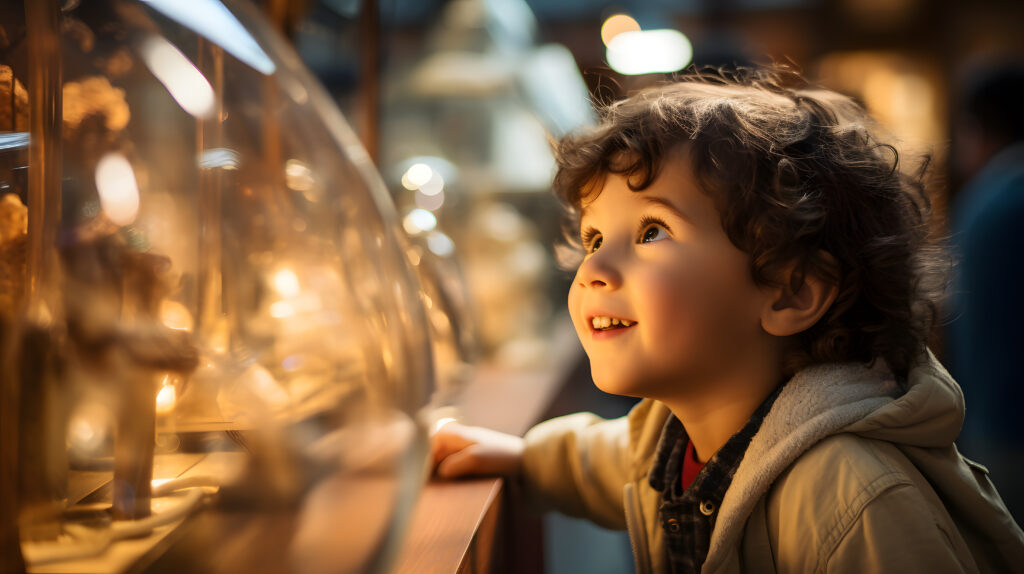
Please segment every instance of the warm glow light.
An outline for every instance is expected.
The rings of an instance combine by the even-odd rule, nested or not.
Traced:
[[[308,166],[299,160],[294,159],[290,159],[286,162],[285,169],[285,182],[288,187],[293,190],[303,192],[311,190],[315,183],[312,172]]]
[[[428,155],[421,155],[409,157],[395,165],[393,175],[399,179],[403,188],[412,191],[419,191],[426,195],[435,195],[458,183],[458,170],[452,163],[441,157]]]
[[[403,221],[403,227],[410,235],[414,235],[433,230],[437,224],[437,220],[433,213],[424,209],[414,209],[406,215]]]
[[[300,292],[300,286],[298,278],[294,272],[290,269],[280,269],[274,276],[273,282],[275,287],[280,294],[287,298],[292,298],[297,296]]]
[[[189,59],[167,40],[158,36],[151,36],[142,43],[140,50],[142,58],[150,70],[180,106],[191,115],[201,118],[208,118],[214,113],[215,105],[214,93],[208,81]]]
[[[692,46],[688,38],[678,31],[669,29],[624,32],[615,36],[608,44],[606,54],[607,62],[616,72],[626,75],[675,72],[688,65],[692,57]]]
[[[426,163],[416,163],[408,169],[407,173],[409,181],[415,186],[420,187],[429,182],[434,172]]]
[[[81,418],[75,418],[69,426],[69,432],[73,443],[87,444],[93,442],[97,434],[96,429],[91,425],[89,420]]]
[[[427,241],[428,249],[436,255],[443,257],[451,256],[454,252],[454,244],[450,238],[437,230],[428,236]]]
[[[180,302],[165,299],[161,303],[159,314],[161,322],[170,329],[182,331],[191,332],[194,325],[193,317],[186,307]]]
[[[415,193],[415,202],[418,207],[431,211],[436,211],[444,204],[445,194],[441,192],[434,195],[425,195],[421,189]]]
[[[176,387],[172,384],[165,384],[160,390],[156,398],[156,410],[157,414],[167,414],[173,411],[176,405]]]
[[[446,313],[440,310],[435,310],[429,313],[429,318],[437,333],[450,333],[452,328],[451,321]]]
[[[92,455],[102,450],[109,437],[108,429],[110,429],[113,421],[109,406],[98,401],[88,401],[77,406],[71,414],[67,424],[67,443],[70,448],[81,454]]]
[[[98,162],[95,175],[96,185],[102,209],[111,221],[119,225],[127,225],[133,222],[138,213],[139,207],[139,192],[134,172],[130,163],[121,153],[111,152],[103,156]]]
[[[603,42],[607,47],[615,36],[625,32],[636,31],[640,31],[641,27],[636,20],[629,16],[624,14],[617,14],[608,18],[601,27],[601,37]]]
[[[408,172],[405,172],[401,178],[401,182],[404,188],[411,191],[414,191],[418,189],[418,186],[410,180]]]
[[[414,266],[418,266],[421,262],[423,253],[421,247],[414,245],[410,245],[406,252],[407,257],[410,263]]]
[[[442,192],[444,187],[444,180],[440,173],[436,171],[432,171],[431,176],[427,181],[419,186],[419,191],[428,196],[436,195]]]
[[[293,316],[295,314],[295,310],[292,305],[287,302],[279,301],[270,305],[270,313],[272,317],[281,319]]]

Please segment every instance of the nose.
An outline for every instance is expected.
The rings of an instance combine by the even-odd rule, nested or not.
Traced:
[[[591,254],[579,266],[575,281],[580,288],[615,289],[621,285],[621,273],[610,248],[606,247]]]

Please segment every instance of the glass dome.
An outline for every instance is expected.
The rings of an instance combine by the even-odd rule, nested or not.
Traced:
[[[215,0],[109,0],[94,2],[37,0],[4,3],[0,77],[0,146],[0,298],[5,304],[0,341],[6,340],[4,392],[19,398],[18,443],[0,450],[17,453],[18,530],[25,563],[49,569],[119,571],[151,562],[170,570],[233,571],[373,572],[386,568],[426,469],[426,436],[420,413],[434,390],[434,370],[423,291],[408,258],[410,250],[380,177],[339,111],[287,46],[247,3]],[[228,542],[241,532],[251,537],[245,549]]]

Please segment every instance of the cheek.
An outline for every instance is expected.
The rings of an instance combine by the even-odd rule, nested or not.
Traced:
[[[581,327],[580,306],[582,294],[578,285],[576,278],[574,277],[573,281],[568,293],[567,301],[570,317],[577,331],[579,332]]]
[[[662,348],[674,348],[684,344],[688,341],[700,311],[701,302],[692,277],[684,268],[656,268],[640,277],[636,277],[641,280],[636,284],[637,290],[633,298],[634,310],[637,314],[637,319],[646,323],[642,331],[646,344]]]
[[[700,346],[704,342],[710,342],[716,335],[742,326],[745,330],[750,308],[752,282],[747,276],[746,268],[729,262],[693,259],[688,264],[651,274],[647,279],[645,303],[647,310],[646,314],[656,327],[651,334],[665,341],[687,346]]]

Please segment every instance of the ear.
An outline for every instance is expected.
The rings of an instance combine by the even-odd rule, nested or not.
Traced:
[[[838,295],[838,286],[835,281],[829,280],[810,272],[804,273],[801,281],[794,286],[794,274],[798,272],[794,266],[790,266],[781,278],[782,286],[768,288],[766,300],[761,315],[761,327],[768,333],[780,337],[794,335],[807,330],[817,323],[832,305]],[[827,252],[819,252],[825,261],[835,269],[835,259]]]

